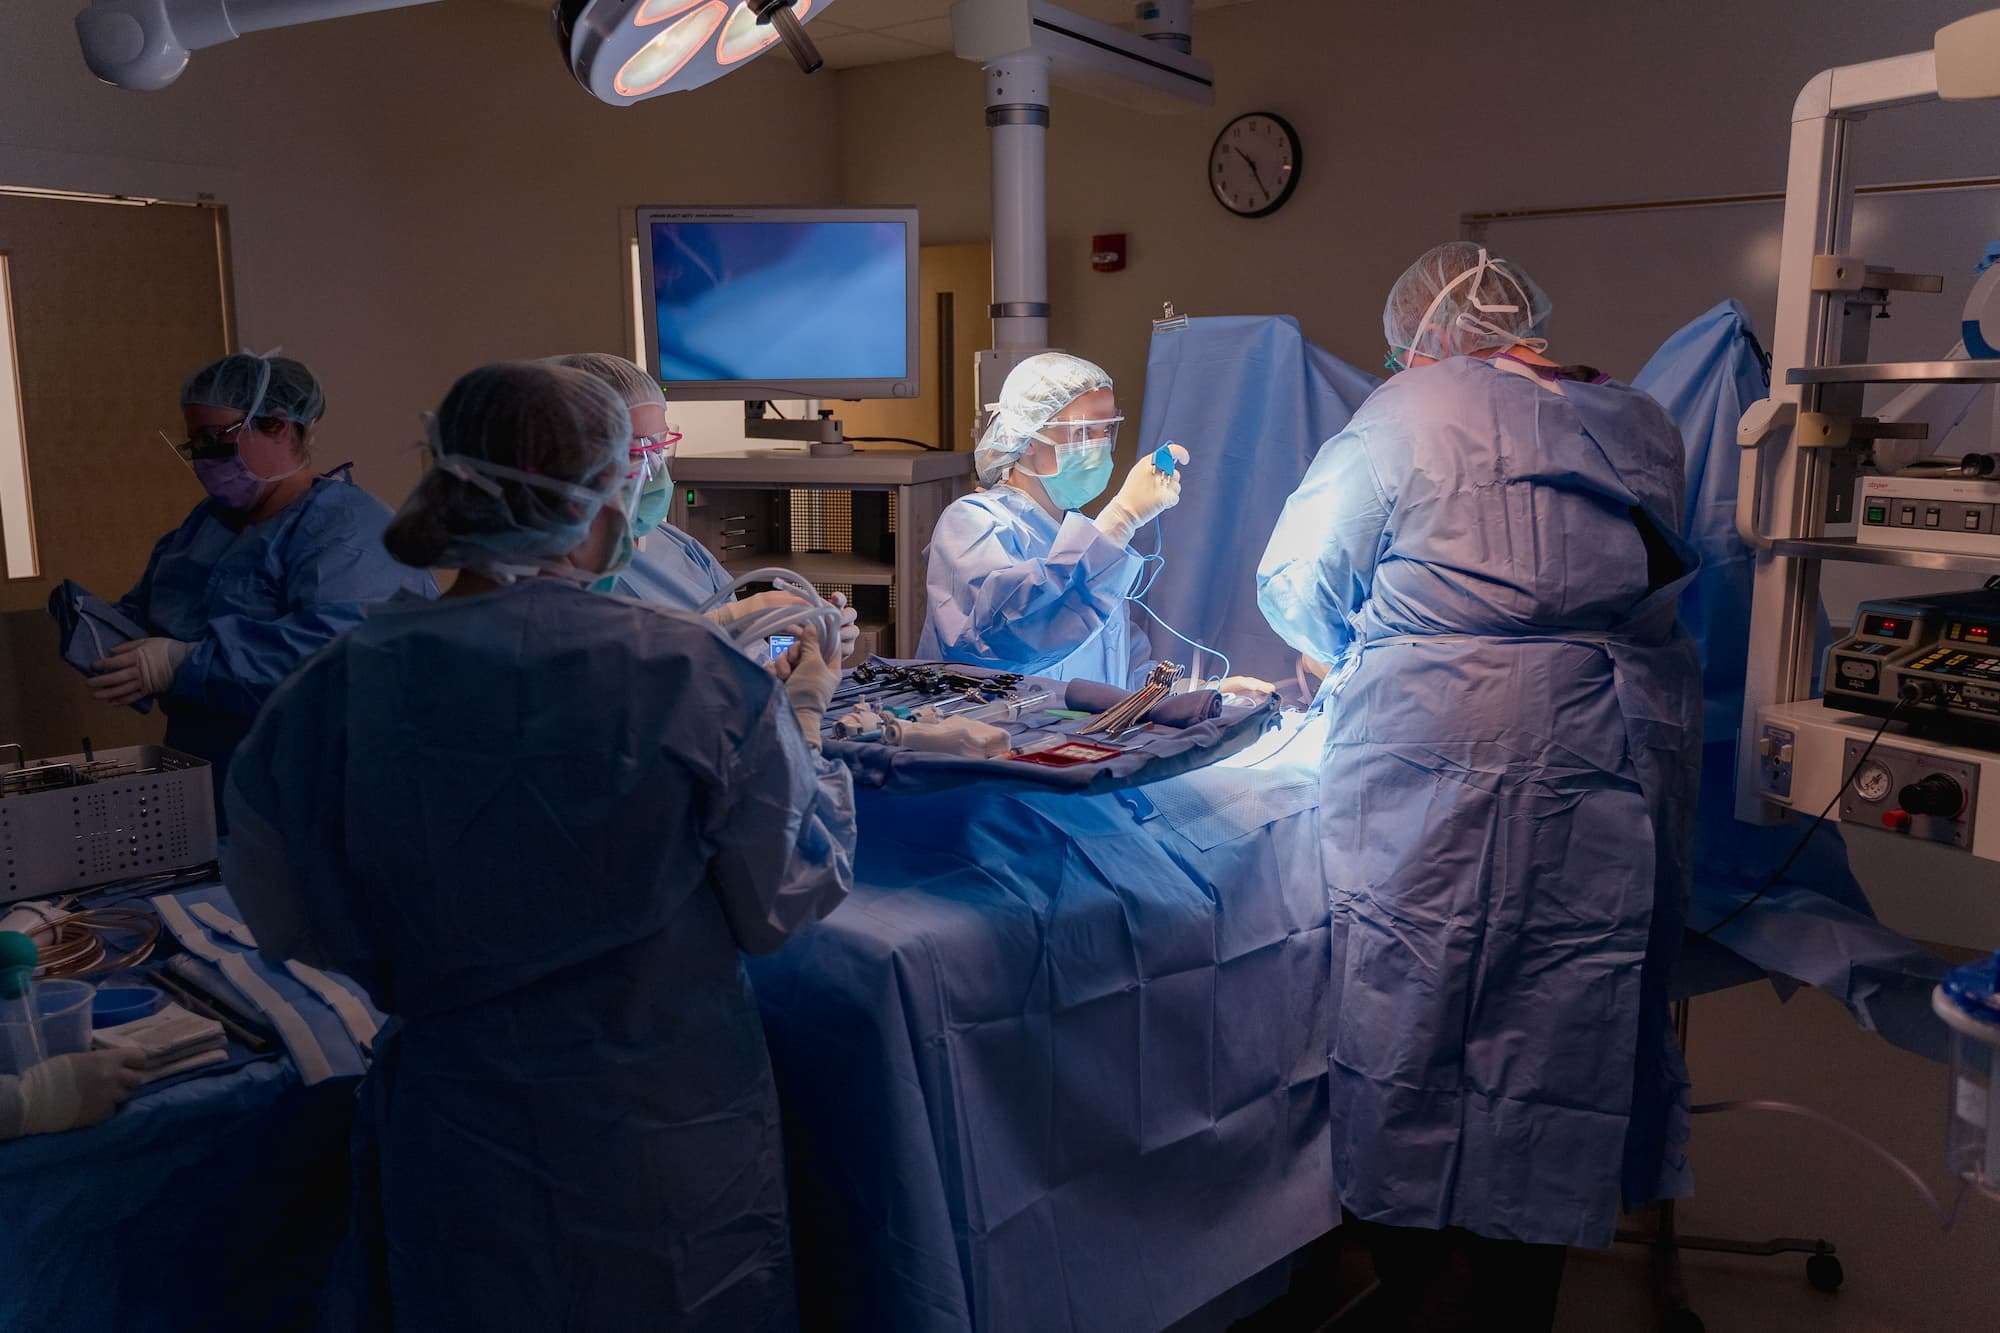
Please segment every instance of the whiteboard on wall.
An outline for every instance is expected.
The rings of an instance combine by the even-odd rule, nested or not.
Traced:
[[[1747,309],[1759,339],[1768,347],[1776,311],[1781,201],[1496,218],[1480,223],[1469,217],[1466,234],[1521,265],[1552,297],[1551,354],[1564,362],[1589,364],[1628,381],[1672,333],[1724,299],[1735,298]],[[1960,314],[1987,244],[2000,239],[2000,187],[1953,189],[1907,188],[1857,196],[1850,249],[1875,266],[1943,275],[1942,296],[1897,294],[1871,335],[1871,355],[1883,361],[1940,357],[1957,339]],[[1859,599],[1965,587],[1970,578],[1828,562],[1821,576],[1829,616],[1845,624]],[[1982,401],[1944,449],[1950,453],[1994,447],[1994,409]],[[1876,408],[1889,392],[1876,389],[1867,404]]]

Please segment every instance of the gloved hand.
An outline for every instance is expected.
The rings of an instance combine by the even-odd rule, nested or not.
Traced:
[[[773,670],[784,683],[795,716],[809,746],[818,752],[821,742],[820,725],[839,680],[839,672],[825,661],[812,630],[802,626],[798,633],[798,642],[773,664]]]
[[[844,663],[851,657],[858,643],[859,632],[858,623],[858,613],[849,605],[845,594],[834,592],[830,599],[833,604],[841,609],[839,647],[839,659]]]
[[[1187,451],[1176,443],[1168,446],[1179,465],[1172,474],[1163,473],[1153,462],[1153,451],[1148,451],[1133,467],[1119,491],[1093,521],[1108,539],[1121,546],[1127,546],[1142,526],[1178,503],[1180,496],[1181,472],[1190,460]]]
[[[31,1067],[19,1080],[22,1134],[49,1133],[93,1125],[107,1119],[143,1080],[144,1055],[136,1050],[102,1050],[56,1056]]]
[[[1274,695],[1277,691],[1274,685],[1258,678],[1238,675],[1224,678],[1217,682],[1215,687],[1221,694],[1247,697]]]
[[[706,613],[707,617],[719,627],[726,627],[731,624],[767,610],[786,605],[802,605],[804,600],[793,594],[780,591],[769,591],[725,603]]]
[[[192,651],[193,644],[165,637],[152,637],[124,643],[93,665],[100,674],[90,677],[88,683],[96,699],[107,704],[128,705],[143,698],[163,694],[170,686],[175,673]]]

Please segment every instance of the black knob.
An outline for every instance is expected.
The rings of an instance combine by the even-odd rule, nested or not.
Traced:
[[[1959,783],[1954,779],[1941,773],[1933,773],[1912,784],[1904,785],[1899,794],[1899,802],[1903,809],[1915,814],[1955,818],[1964,808],[1964,795]]]

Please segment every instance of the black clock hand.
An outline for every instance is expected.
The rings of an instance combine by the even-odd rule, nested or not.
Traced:
[[[1269,190],[1263,181],[1256,162],[1239,148],[1231,143],[1230,150],[1236,153],[1249,166],[1258,185],[1260,190],[1267,194]]]

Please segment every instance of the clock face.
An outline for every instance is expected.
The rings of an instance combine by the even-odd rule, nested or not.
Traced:
[[[1219,203],[1242,217],[1261,217],[1274,212],[1288,200],[1297,184],[1302,156],[1300,141],[1294,129],[1282,118],[1270,113],[1250,113],[1231,122],[1218,137],[1210,154],[1209,183]]]

